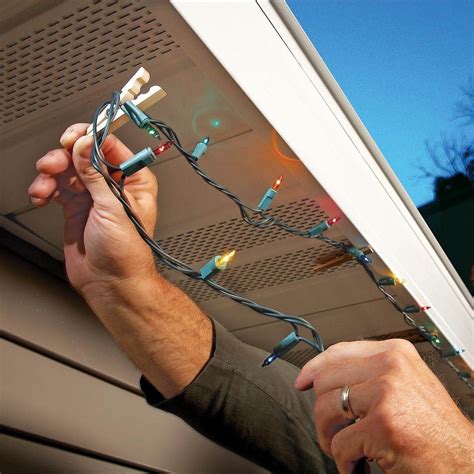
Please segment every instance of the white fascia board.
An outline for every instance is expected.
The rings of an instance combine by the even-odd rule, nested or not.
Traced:
[[[428,315],[454,347],[464,349],[463,357],[470,367],[474,367],[473,311],[471,302],[462,291],[429,241],[384,170],[373,155],[316,70],[308,61],[296,42],[288,46],[291,35],[276,13],[268,2],[196,2],[175,0],[171,3],[295,153],[373,248],[397,276],[406,280],[406,287],[418,303],[431,306]]]

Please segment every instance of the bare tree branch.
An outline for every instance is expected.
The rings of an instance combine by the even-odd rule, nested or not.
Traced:
[[[458,139],[451,136],[441,135],[441,142],[434,143],[427,141],[425,143],[426,154],[430,159],[433,166],[429,167],[420,163],[416,166],[422,179],[434,179],[442,177],[448,178],[458,174],[462,174],[468,177],[472,183],[474,179],[474,142],[473,138],[467,139],[463,133]],[[455,108],[456,117],[464,121],[464,126],[474,125],[474,77],[470,76],[466,85],[461,89],[462,93],[461,99],[456,103]]]
[[[474,124],[474,76],[470,76],[468,80],[467,85],[461,88],[462,94],[461,99],[456,103],[455,108],[455,117],[464,120],[465,125]]]

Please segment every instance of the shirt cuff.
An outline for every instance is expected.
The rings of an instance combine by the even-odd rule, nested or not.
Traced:
[[[176,399],[186,391],[199,377],[206,369],[212,360],[214,356],[216,348],[216,325],[215,321],[211,317],[212,331],[213,332],[212,339],[212,346],[209,359],[200,371],[189,385],[185,388],[183,392],[174,397],[167,399],[150,383],[146,377],[142,375],[140,378],[140,386],[143,393],[148,404],[154,407],[158,407],[162,408],[161,405],[170,400]],[[219,324],[219,332],[221,332],[223,328]]]

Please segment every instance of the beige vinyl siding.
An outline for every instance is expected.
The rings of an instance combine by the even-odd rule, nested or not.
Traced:
[[[216,445],[198,434],[179,419],[147,405],[138,389],[138,372],[85,305],[67,284],[8,252],[2,251],[0,255],[0,279],[2,327],[7,340],[1,342],[1,370],[2,382],[1,423],[16,430],[115,458],[151,469],[178,472],[264,472],[260,468]],[[91,460],[85,461],[60,453],[50,458],[49,472],[59,469],[67,457],[78,468],[73,472],[90,472]],[[26,451],[25,464],[39,458],[45,450],[34,443],[25,443],[15,448]],[[120,466],[110,464],[110,472],[120,472]],[[5,472],[0,461],[0,471]]]
[[[36,474],[52,474],[77,473],[83,472],[94,473],[135,474],[143,471],[114,464],[82,455],[73,453],[60,449],[44,445],[27,440],[1,434],[0,437],[0,456],[2,468],[2,474],[35,473]]]

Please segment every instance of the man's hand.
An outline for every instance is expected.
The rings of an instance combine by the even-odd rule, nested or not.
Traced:
[[[207,362],[212,346],[212,326],[210,321],[187,296],[157,274],[151,251],[141,238],[126,214],[121,204],[111,192],[103,178],[90,164],[92,138],[84,136],[88,124],[76,124],[66,130],[59,141],[64,148],[51,151],[37,161],[39,174],[30,187],[29,194],[33,205],[44,206],[53,199],[62,205],[65,219],[64,248],[67,274],[72,284],[86,300],[104,325],[151,383],[166,397],[171,397],[182,391],[196,376]],[[149,234],[153,235],[157,212],[157,183],[153,174],[147,167],[125,179],[125,191],[132,207]],[[109,162],[119,164],[132,156],[131,151],[114,136],[109,136],[101,149]]]
[[[459,410],[445,389],[420,357],[412,344],[403,340],[388,340],[381,342],[362,341],[336,344],[306,364],[295,382],[295,387],[299,390],[314,389],[316,395],[315,410],[316,426],[320,444],[325,453],[334,458],[341,473],[352,473],[356,462],[363,457],[375,459],[384,472],[395,473],[474,473],[474,428]],[[355,423],[347,417],[342,409],[341,392],[345,384],[350,386],[349,399],[352,410],[359,420]]]
[[[136,232],[118,200],[109,190],[105,181],[93,168],[90,163],[92,144],[92,138],[84,135],[88,124],[75,124],[68,128],[59,140],[63,148],[50,151],[36,162],[36,166],[39,174],[30,187],[29,192],[32,203],[38,206],[45,206],[52,198],[63,206],[65,220],[64,237],[64,248],[67,274],[73,286],[89,300],[98,296],[106,285],[117,285],[126,280],[144,278],[154,272],[153,258],[149,249]],[[133,208],[152,236],[157,215],[157,182],[152,172],[146,167],[125,180],[125,190]],[[114,136],[108,136],[102,149],[108,160],[115,165],[131,157],[133,153]]]

